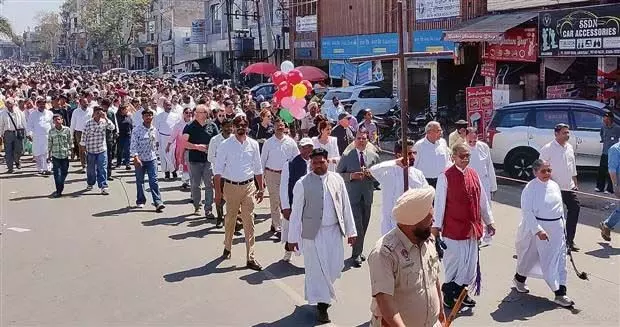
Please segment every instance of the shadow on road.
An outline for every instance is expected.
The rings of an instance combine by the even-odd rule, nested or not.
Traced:
[[[8,180],[26,178],[39,176],[39,174],[35,173],[25,173],[15,172],[11,174],[7,173],[0,174],[0,180]]]
[[[251,326],[254,327],[283,327],[296,326],[300,327],[304,326],[317,326],[316,317],[316,310],[314,306],[308,305],[301,306],[296,306],[294,311],[291,314],[276,321],[268,323],[261,323]]]
[[[170,235],[169,238],[175,240],[183,240],[189,238],[203,238],[207,235],[212,234],[224,234],[224,229],[223,227],[218,229],[214,226],[198,230],[188,232],[180,234]]]
[[[159,218],[148,221],[142,221],[142,226],[155,226],[159,225],[176,226],[180,225],[185,222],[191,221],[200,220],[204,219],[204,217],[198,217],[190,219],[186,219],[194,214],[184,214],[179,216],[166,218]]]
[[[510,293],[505,296],[498,306],[497,310],[496,310],[489,315],[497,322],[503,322],[526,321],[544,312],[560,308],[558,305],[546,298],[541,297],[529,294],[520,294],[513,288]]]
[[[264,281],[282,279],[291,276],[300,275],[304,273],[304,268],[293,265],[287,262],[281,261],[277,261],[264,268],[263,271],[255,272],[245,276],[240,277],[241,280],[243,280],[252,285],[262,284]]]
[[[212,274],[217,274],[230,272],[234,271],[247,269],[248,268],[233,266],[221,268],[217,266],[225,260],[219,257],[203,266],[183,271],[167,274],[163,276],[166,281],[171,283],[176,282],[182,281],[187,278],[206,276]]]
[[[595,250],[586,252],[584,254],[590,255],[599,258],[610,258],[611,256],[615,256],[620,255],[620,248],[615,248],[610,245],[611,244],[600,242],[597,243],[603,248]]]

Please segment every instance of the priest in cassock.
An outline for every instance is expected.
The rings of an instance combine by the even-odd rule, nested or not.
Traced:
[[[167,147],[166,145],[172,141],[171,135],[175,125],[183,120],[179,114],[172,110],[172,103],[167,99],[162,99],[164,111],[157,114],[153,120],[153,125],[157,131],[157,141],[159,145],[159,153],[161,169],[164,172],[166,181],[170,179],[170,175],[172,172],[172,178],[177,179],[177,170],[175,156],[176,146],[171,146],[168,152],[166,151]]]
[[[403,177],[404,169],[402,155],[402,139],[396,142],[394,149],[395,160],[384,161],[369,168],[370,173],[382,185],[382,207],[381,230],[381,235],[385,235],[396,226],[392,211],[397,200],[404,192]],[[429,186],[423,173],[418,169],[413,167],[415,160],[416,153],[413,148],[414,143],[411,139],[406,141],[407,146],[408,162],[409,166],[408,171],[409,189],[414,189]]]
[[[513,282],[517,291],[521,293],[530,292],[525,283],[527,277],[539,278],[543,279],[555,294],[554,302],[563,307],[569,307],[575,304],[566,294],[566,281],[567,277],[566,264],[566,246],[565,229],[563,216],[564,212],[561,190],[557,183],[551,180],[551,172],[550,163],[539,158],[532,165],[536,178],[528,183],[523,190],[521,197],[521,203],[522,219],[518,228],[516,242],[517,266]]]
[[[343,237],[347,238],[349,245],[354,244],[357,236],[355,224],[347,192],[344,181],[338,173],[328,171],[328,152],[320,147],[312,151],[311,158],[312,171],[296,182],[293,191],[293,200],[292,209],[289,221],[289,231],[287,248],[303,252],[304,257],[305,275],[305,299],[312,305],[317,304],[317,319],[321,324],[330,322],[327,310],[332,300],[336,298],[334,283],[341,275],[344,265],[344,254]]]
[[[435,220],[433,224],[433,233],[436,238],[441,234],[447,247],[444,252],[443,262],[446,282],[441,286],[444,294],[444,304],[449,307],[453,307],[463,288],[469,285],[476,286],[476,295],[479,294],[481,282],[478,242],[482,236],[484,223],[491,236],[495,233],[494,222],[486,192],[483,191],[482,184],[475,170],[468,166],[471,154],[468,144],[456,144],[452,150],[452,158],[455,164],[439,175],[437,182],[435,202]],[[476,303],[468,294],[463,302],[464,306],[473,307]]]

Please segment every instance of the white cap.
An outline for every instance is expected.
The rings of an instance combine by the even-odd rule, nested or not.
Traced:
[[[310,138],[306,137],[305,137],[300,140],[299,145],[301,147],[310,145],[314,145],[312,140]]]

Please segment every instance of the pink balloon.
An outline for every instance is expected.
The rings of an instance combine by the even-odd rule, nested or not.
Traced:
[[[304,108],[306,104],[306,100],[303,98],[299,99],[296,99],[294,106],[295,106],[295,109],[303,113],[305,112]]]
[[[294,107],[295,99],[295,98],[289,96],[287,97],[282,98],[281,103],[282,107],[290,110]]]
[[[301,108],[297,108],[293,110],[291,110],[291,113],[293,117],[299,120],[305,117],[306,113],[304,109],[303,111],[303,105]]]

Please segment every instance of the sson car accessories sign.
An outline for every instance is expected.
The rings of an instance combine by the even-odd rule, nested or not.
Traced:
[[[564,57],[587,56],[599,57],[606,56],[620,56],[620,4],[605,5],[549,11],[539,13],[540,57]]]

